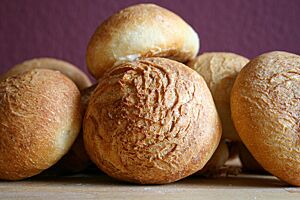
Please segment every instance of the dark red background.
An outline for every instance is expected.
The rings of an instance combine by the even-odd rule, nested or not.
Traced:
[[[11,66],[29,58],[47,56],[61,58],[74,64],[86,71],[85,56],[86,47],[90,37],[98,25],[109,16],[120,9],[133,4],[146,1],[123,0],[117,1],[89,0],[0,0],[0,73],[4,72]],[[151,1],[175,12],[191,24],[198,33],[201,40],[201,52],[210,51],[232,51],[251,58],[264,52],[274,50],[284,50],[295,53],[300,54],[300,0],[197,0],[191,1],[171,0],[169,1]]]

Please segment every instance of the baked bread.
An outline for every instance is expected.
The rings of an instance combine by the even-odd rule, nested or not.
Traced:
[[[192,61],[188,63],[188,66],[195,70],[203,77],[207,84],[211,92],[219,114],[222,124],[222,138],[227,139],[234,141],[240,140],[233,125],[231,118],[230,103],[230,95],[233,84],[236,77],[239,72],[249,61],[248,59],[242,56],[233,53],[219,52],[212,52],[208,53],[205,53],[199,56]]]
[[[118,179],[130,182],[146,184],[158,184],[169,183],[183,178],[201,169],[208,161],[219,144],[221,133],[221,124],[210,92],[201,76],[183,64],[172,60],[161,58],[145,58],[137,61],[124,63],[111,69],[101,78],[97,87],[91,97],[84,120],[84,141],[86,149],[92,161],[102,170],[109,175]]]
[[[265,169],[282,180],[294,185],[300,186],[300,150],[299,127],[300,105],[300,56],[290,53],[277,51],[264,54],[250,61],[240,72],[233,86],[231,98],[231,106],[233,122],[243,142],[254,157],[262,166]]]
[[[77,136],[81,126],[80,103],[80,92],[74,83],[64,75],[57,71],[42,69],[33,69],[17,75],[8,77],[0,82],[0,159],[0,179],[9,180],[18,180],[38,174],[56,163],[70,148]]]
[[[138,4],[124,9],[115,14],[110,17],[99,26],[91,38],[88,45],[86,58],[88,69],[95,78],[100,78],[104,72],[115,64],[125,61],[132,61],[141,57],[165,57],[176,60],[181,62],[185,62],[195,57],[199,49],[199,39],[197,34],[184,20],[174,13],[166,9],[153,4]]]
[[[71,79],[77,86],[80,90],[82,90],[90,86],[91,86],[91,82],[89,78],[79,69],[73,65],[65,61],[60,60],[53,58],[48,58],[44,57],[46,58],[36,58],[29,60],[27,60],[13,67],[7,72],[4,74],[0,76],[0,81],[5,79],[10,76],[17,74],[22,73],[29,70],[39,68],[46,69],[50,69],[59,71]]]

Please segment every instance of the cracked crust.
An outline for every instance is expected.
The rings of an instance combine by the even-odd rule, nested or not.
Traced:
[[[201,169],[210,158],[217,147],[221,136],[221,125],[210,92],[201,76],[183,64],[165,58],[146,58],[139,61],[124,63],[108,71],[100,81],[91,98],[84,121],[84,141],[87,152],[98,167],[111,176],[124,181],[147,184],[159,184],[172,182],[183,178]]]
[[[192,61],[188,63],[188,66],[195,70],[203,77],[207,84],[211,92],[219,114],[222,124],[222,138],[228,139],[234,141],[241,141],[234,127],[233,123],[231,119],[230,102],[230,93],[236,77],[240,71],[249,61],[248,59],[242,56],[233,53],[221,52],[211,52],[209,53],[205,53],[199,56]]]
[[[42,69],[34,69],[21,74],[12,76],[0,82],[0,175],[0,179],[11,180],[18,180],[38,174],[56,163],[69,150],[75,139],[80,129],[81,124],[80,105],[80,92],[74,83],[64,75],[57,71]]]
[[[182,19],[174,13],[166,9],[153,4],[138,4],[124,9],[115,14],[102,23],[96,30],[89,42],[87,49],[87,53],[86,57],[88,69],[95,78],[100,78],[104,72],[117,63],[136,60],[137,58],[144,57],[164,57],[183,62],[185,62],[195,57],[199,49],[199,39],[197,33]]]
[[[277,51],[264,54],[250,61],[241,71],[238,76],[232,89],[231,104],[233,122],[242,140],[255,159],[268,171],[274,175],[287,182],[294,185],[300,186],[300,130],[299,126],[300,108],[300,56],[290,53]]]

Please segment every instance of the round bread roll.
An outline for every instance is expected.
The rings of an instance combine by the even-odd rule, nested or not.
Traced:
[[[91,162],[89,157],[84,147],[83,138],[83,131],[81,130],[71,148],[66,155],[65,155],[53,166],[47,170],[45,171],[44,175],[57,175],[72,174],[80,172],[84,170],[89,166],[91,165]],[[92,93],[96,86],[96,84],[92,86],[85,89],[81,91],[81,113],[83,117],[85,114],[89,100],[90,97]]]
[[[86,149],[92,160],[100,169],[109,175],[118,179],[130,182],[145,184],[158,184],[169,183],[183,178],[201,169],[208,161],[219,144],[221,133],[221,124],[210,92],[201,76],[183,64],[165,58],[146,58],[138,61],[125,63],[111,69],[101,78],[97,87],[91,97],[84,120],[84,141]]]
[[[262,166],[265,169],[274,175],[287,182],[294,185],[300,186],[300,145],[299,130],[300,102],[300,56],[285,52],[271,52],[262,55],[249,62],[241,71],[236,80],[232,89],[231,104],[232,116],[234,124],[243,142],[254,157]]]
[[[70,78],[77,86],[80,90],[84,89],[90,86],[91,86],[91,82],[89,78],[79,69],[73,65],[65,61],[60,60],[52,58],[33,58],[35,59],[28,60],[21,63],[13,67],[7,72],[4,74],[0,76],[0,81],[5,79],[10,76],[25,72],[26,71],[33,69],[40,69],[38,68],[50,69],[59,71]]]
[[[116,63],[127,61],[132,61],[141,57],[164,57],[183,62],[185,62],[195,57],[199,49],[199,39],[197,33],[184,20],[174,13],[168,10],[153,4],[139,4],[124,9],[110,17],[99,26],[91,38],[89,42],[86,55],[88,68],[92,75],[97,79],[101,77],[105,71],[111,67]]]
[[[234,127],[231,119],[230,102],[230,95],[232,87],[236,77],[240,71],[249,61],[248,59],[239,55],[233,53],[217,52],[212,52],[210,53],[205,53],[199,56],[192,61],[188,63],[188,66],[195,70],[203,77],[207,84],[211,92],[215,102],[222,124],[222,138],[228,139],[234,141],[240,140],[240,139]]]
[[[9,180],[17,180],[29,177],[38,174],[56,163],[70,148],[77,136],[81,126],[80,103],[80,92],[74,83],[64,75],[59,72],[45,69],[33,69],[17,75],[8,77],[7,79],[0,81],[0,158],[0,179]]]

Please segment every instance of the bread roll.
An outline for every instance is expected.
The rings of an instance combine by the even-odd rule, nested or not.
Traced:
[[[287,182],[294,185],[300,186],[300,150],[299,127],[300,105],[300,56],[291,53],[283,52],[270,52],[257,57],[251,61],[242,69],[237,78],[232,89],[231,104],[232,116],[234,124],[243,142],[254,157],[262,166],[265,169],[274,175]]]
[[[59,71],[70,78],[77,86],[80,90],[84,89],[90,86],[91,86],[91,82],[89,79],[83,72],[73,65],[65,61],[60,60],[52,58],[33,58],[35,59],[28,60],[21,63],[13,67],[7,72],[4,74],[0,76],[0,81],[5,79],[10,76],[17,74],[22,73],[29,70],[38,68],[46,69],[50,69]]]
[[[221,126],[212,97],[202,77],[186,66],[178,62],[162,58],[146,58],[138,61],[124,63],[111,69],[101,78],[97,87],[91,97],[84,121],[84,141],[86,149],[92,160],[98,167],[109,175],[118,179],[135,183],[150,184],[156,184],[169,183],[183,178],[201,169],[208,161],[217,147],[221,136]]]
[[[222,138],[229,139],[235,141],[240,140],[233,125],[231,118],[230,103],[230,95],[233,84],[236,77],[239,72],[249,61],[248,59],[242,56],[233,53],[219,52],[213,52],[209,53],[205,53],[199,56],[192,61],[188,63],[188,66],[195,70],[203,77],[207,84],[211,92],[215,102],[222,124]]]
[[[64,75],[57,71],[42,69],[33,69],[17,75],[8,77],[0,82],[0,122],[0,179],[9,180],[18,180],[38,174],[56,163],[70,148],[78,134],[81,125],[80,104],[80,92],[74,83]]]
[[[199,39],[197,34],[185,21],[175,14],[168,10],[153,4],[138,4],[124,9],[110,17],[99,26],[91,38],[89,42],[86,55],[88,68],[92,75],[97,79],[101,77],[106,70],[113,66],[116,62],[131,61],[141,57],[165,57],[176,60],[181,62],[185,62],[195,57],[199,48]]]

